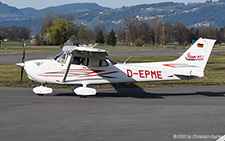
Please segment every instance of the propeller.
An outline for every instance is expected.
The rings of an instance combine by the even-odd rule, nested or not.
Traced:
[[[22,45],[23,50],[22,63],[20,63],[24,65],[21,65],[21,75],[20,82],[22,85],[22,81],[24,69],[25,55],[25,50],[26,42],[24,42],[24,45]]]

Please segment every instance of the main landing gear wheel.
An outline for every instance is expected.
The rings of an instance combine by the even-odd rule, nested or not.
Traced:
[[[88,87],[87,88],[87,84],[83,84],[83,86],[81,87],[72,87],[72,91],[79,96],[81,97],[79,98],[86,98],[87,96],[96,95],[97,92],[96,89],[95,89]]]
[[[78,97],[83,98],[87,98],[88,96],[81,95]]]
[[[39,96],[44,96],[44,94],[35,94]]]

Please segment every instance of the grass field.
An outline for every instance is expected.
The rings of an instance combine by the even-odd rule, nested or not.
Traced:
[[[120,44],[119,44],[114,47],[105,44],[103,45],[98,44],[100,45],[97,45],[97,48],[103,49],[108,51],[113,50],[138,50],[155,49],[166,49],[164,48],[171,49],[181,49],[185,50],[190,46],[167,46],[163,47],[158,45],[156,46],[150,44],[146,44],[144,47],[132,46],[123,46]],[[0,52],[22,52],[23,49],[22,48],[23,43],[21,42],[2,42],[0,48]],[[60,47],[58,46],[35,46],[35,45],[30,43],[26,43],[26,51],[29,52],[46,51],[61,51]],[[225,46],[217,45],[216,46],[215,44],[214,49],[225,49]]]
[[[173,81],[151,82],[146,82],[136,83],[134,84],[140,87],[155,87],[176,86],[189,86],[210,85],[225,85],[225,66],[223,65],[207,65],[205,71],[205,77],[203,78],[195,79],[191,80]],[[24,72],[23,82],[22,86],[20,83],[20,73],[21,69],[17,66],[13,65],[1,65],[0,68],[0,87],[34,87],[40,85],[39,83],[33,82],[27,78],[26,72],[25,74]],[[157,56],[159,57],[140,57],[132,58],[128,61],[131,62],[148,62],[163,61],[167,61],[176,59],[178,57],[169,56],[165,57],[161,57]],[[209,60],[209,64],[225,64],[225,54],[219,54],[221,55],[211,56]],[[103,85],[94,85],[91,87],[98,88],[104,88],[113,87],[109,84],[105,84]],[[50,84],[49,86],[53,88],[69,88],[72,86],[58,85],[54,85]],[[127,59],[125,58],[115,58],[113,59],[119,62],[123,62]],[[117,86],[120,87],[132,87],[131,85],[121,84]]]

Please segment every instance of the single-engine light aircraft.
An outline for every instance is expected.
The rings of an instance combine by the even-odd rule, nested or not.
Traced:
[[[96,89],[88,87],[88,85],[93,84],[118,83],[130,83],[134,82],[155,81],[182,80],[204,77],[204,70],[213,47],[216,40],[211,39],[199,38],[186,52],[177,59],[173,61],[161,62],[135,63],[118,63],[114,61],[107,57],[108,55],[106,51],[101,49],[98,49],[93,46],[89,47],[83,46],[64,46],[61,52],[51,59],[41,59],[35,60],[25,61],[25,52],[23,52],[23,56],[22,63],[16,63],[16,65],[22,67],[21,76],[21,80],[23,73],[23,69],[25,69],[29,79],[41,83],[42,85],[34,88],[33,92],[39,95],[49,94],[53,92],[53,89],[46,86],[46,84],[51,83],[57,84],[74,85],[72,91],[79,96],[84,97],[92,95],[96,95]]]

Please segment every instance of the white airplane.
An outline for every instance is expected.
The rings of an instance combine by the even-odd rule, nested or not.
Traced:
[[[91,95],[96,95],[96,90],[86,86],[92,84],[120,83],[144,82],[147,81],[158,81],[179,80],[183,80],[204,77],[204,70],[213,47],[216,40],[210,39],[199,38],[187,51],[176,60],[172,61],[162,62],[134,63],[118,63],[108,58],[107,52],[103,50],[92,47],[86,47],[82,46],[78,47],[72,46],[67,46],[63,47],[63,51],[51,59],[47,59],[24,61],[25,55],[24,51],[23,56],[22,63],[16,63],[16,65],[22,67],[21,76],[22,81],[23,70],[24,68],[30,80],[32,80],[41,83],[42,85],[34,88],[33,92],[39,95],[49,94],[53,92],[53,89],[46,86],[49,83],[71,85],[76,85],[71,89],[74,93],[82,97],[85,97]]]

